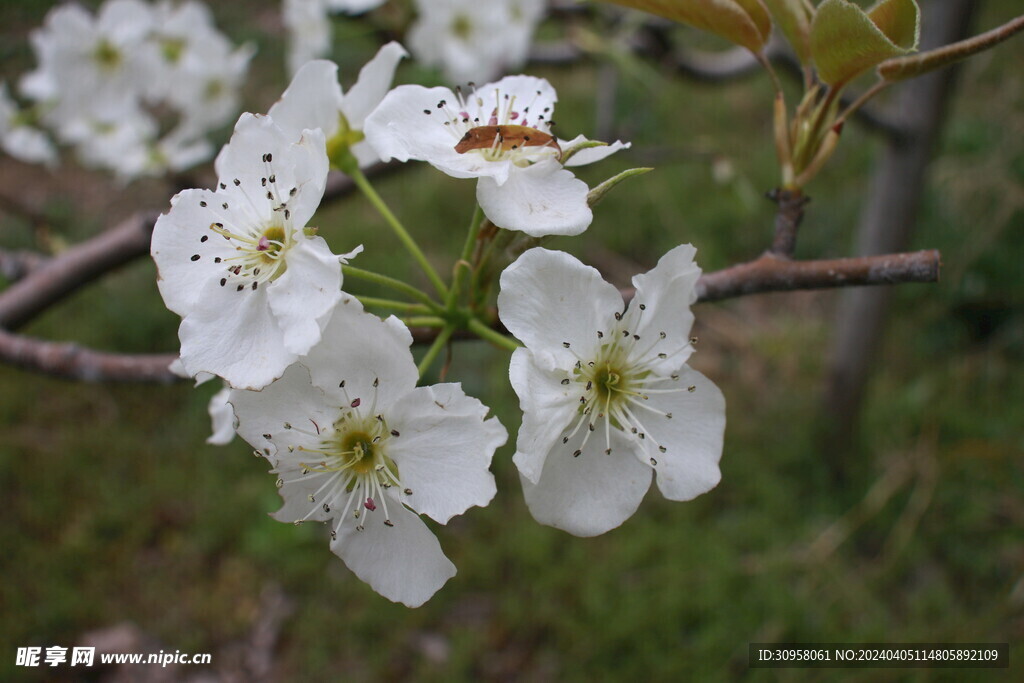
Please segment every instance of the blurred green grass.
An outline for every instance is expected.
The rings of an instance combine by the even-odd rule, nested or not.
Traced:
[[[1021,277],[1024,89],[1018,40],[967,65],[926,198],[917,244],[944,250],[944,282],[900,287],[862,422],[864,476],[839,489],[827,479],[827,459],[812,440],[836,294],[808,293],[756,297],[697,308],[700,345],[693,364],[719,383],[729,402],[722,484],[690,504],[668,504],[654,491],[627,524],[597,539],[578,539],[534,523],[524,506],[508,445],[494,459],[500,493],[488,508],[471,510],[437,532],[460,573],[424,607],[414,611],[385,601],[352,576],[327,547],[326,529],[278,524],[265,515],[279,506],[273,479],[243,443],[210,448],[205,404],[216,387],[82,386],[0,366],[0,491],[3,495],[0,678],[25,677],[13,665],[16,646],[74,645],[84,633],[129,620],[173,650],[222,654],[249,636],[266,586],[279,585],[295,606],[272,658],[278,680],[722,680],[969,680],[976,671],[747,670],[747,642],[1011,642],[1018,658],[1024,629],[1024,391],[1018,378],[1024,349]],[[775,183],[764,111],[771,94],[763,78],[713,89],[673,80],[648,67],[643,80],[621,79],[617,121],[635,149],[580,173],[590,183],[655,157],[656,172],[627,182],[601,205],[586,236],[550,242],[603,266],[614,279],[648,267],[677,242],[693,242],[707,271],[759,254],[770,238],[771,206],[759,193]],[[160,305],[151,264],[142,261],[77,294],[30,325],[27,333],[122,351],[174,350],[178,320]],[[878,141],[851,125],[836,160],[815,186],[799,247],[800,257],[846,255]],[[377,187],[441,266],[457,252],[472,210],[473,186],[422,166],[380,180]],[[365,243],[358,265],[417,280],[369,204],[355,196],[319,213],[316,221],[337,251]],[[514,440],[518,418],[506,377],[507,355],[478,342],[457,345],[450,377],[493,407]],[[261,28],[267,17],[233,1],[217,8],[233,35],[262,41],[257,69],[247,97],[263,111],[284,87],[279,51]],[[559,88],[562,133],[593,130],[594,68],[535,69]],[[47,206],[59,236],[73,242],[105,226],[110,205],[129,211],[131,187],[76,216],[62,198]],[[338,58],[349,83],[372,43],[364,28],[339,22]],[[25,43],[5,43],[4,76],[25,68]],[[990,26],[1013,15],[1014,2],[990,2],[978,26]],[[24,246],[26,226],[2,216],[4,246]],[[25,30],[38,7],[23,3],[2,8]],[[730,163],[734,174],[723,183],[711,173],[714,164]],[[160,184],[148,183],[143,194],[160,197]],[[406,65],[399,81],[420,75]]]

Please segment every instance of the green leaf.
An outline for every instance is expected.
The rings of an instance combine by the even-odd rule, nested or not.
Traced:
[[[771,32],[771,17],[762,0],[607,0],[613,3],[642,10],[705,30],[751,50],[755,53],[760,53]]]
[[[590,190],[588,194],[587,201],[588,205],[592,207],[600,201],[614,187],[627,178],[644,174],[653,170],[654,168],[644,167],[626,170],[606,180]]]
[[[916,49],[919,26],[919,11],[915,0],[883,0],[867,13],[847,0],[824,0],[815,13],[810,32],[810,49],[821,80],[828,84],[840,87],[864,71],[887,59],[905,55]]]
[[[795,51],[801,63],[806,64],[810,59],[810,51],[809,36],[813,12],[803,0],[764,0],[772,16]]]

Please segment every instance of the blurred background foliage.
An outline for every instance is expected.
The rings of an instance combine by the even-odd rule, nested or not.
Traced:
[[[692,364],[719,384],[729,401],[722,484],[690,504],[667,503],[654,490],[631,521],[602,537],[582,540],[534,523],[525,508],[508,445],[493,460],[500,493],[488,508],[471,510],[437,532],[460,573],[418,611],[391,604],[356,579],[328,549],[326,528],[283,525],[266,516],[280,505],[272,477],[239,439],[226,448],[207,447],[206,401],[217,387],[81,385],[0,366],[0,573],[0,679],[70,676],[71,668],[14,671],[16,646],[68,646],[125,623],[167,651],[210,652],[219,674],[245,670],[258,632],[286,614],[267,657],[274,680],[722,680],[965,680],[980,672],[963,670],[747,670],[748,642],[1011,642],[1011,662],[1023,657],[1024,617],[1024,271],[1024,45],[1019,38],[964,65],[928,188],[914,248],[941,248],[945,267],[939,285],[901,285],[859,426],[862,470],[839,486],[829,476],[830,451],[814,441],[837,293],[817,292],[755,296],[696,308],[699,347]],[[770,243],[773,206],[761,194],[777,182],[770,131],[771,87],[762,75],[727,85],[699,85],[637,60],[619,78],[612,121],[634,148],[580,174],[591,184],[630,166],[653,165],[658,170],[621,186],[601,204],[588,234],[548,245],[574,252],[621,285],[679,242],[693,242],[705,271],[754,257]],[[165,207],[175,188],[167,181],[147,180],[122,189],[69,163],[54,173],[0,159],[0,187],[46,216],[40,227],[0,210],[3,247],[56,249],[94,234],[139,208]],[[121,351],[173,351],[178,319],[161,305],[152,264],[144,259],[77,294],[27,327],[27,334]],[[802,258],[850,255],[857,215],[880,140],[851,124],[829,169],[816,180],[796,254]],[[473,186],[420,165],[380,179],[378,189],[442,267],[456,254],[472,210]],[[247,109],[265,112],[286,84],[277,3],[222,1],[212,9],[230,37],[259,43],[246,94]],[[396,244],[368,203],[356,196],[322,209],[315,221],[337,252],[365,243],[359,266],[416,279],[414,265],[393,257]],[[455,345],[449,376],[490,405],[515,438],[516,398],[507,383],[507,354],[478,342]],[[561,135],[594,132],[600,66],[591,59],[571,66],[529,68],[557,86]],[[6,0],[0,8],[0,75],[10,83],[33,65],[26,33],[41,22],[47,3]],[[366,22],[337,19],[334,55],[347,86],[379,40]],[[1013,0],[987,0],[976,24],[979,31],[1010,19],[1021,7]],[[439,82],[437,76],[405,63],[395,82]],[[173,676],[196,676],[197,668],[179,667]],[[156,668],[138,667],[129,676],[146,677]],[[706,40],[680,28],[682,40]]]

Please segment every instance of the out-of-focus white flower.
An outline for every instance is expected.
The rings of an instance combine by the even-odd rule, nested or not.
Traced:
[[[297,137],[303,129],[321,128],[325,135],[329,157],[333,160],[338,153],[350,149],[362,167],[380,161],[380,157],[364,139],[363,128],[365,119],[378,105],[388,91],[398,62],[408,54],[400,44],[392,42],[383,46],[374,57],[361,69],[357,82],[344,94],[337,78],[338,67],[335,63],[324,60],[308,61],[298,72],[278,102],[274,104],[268,113],[284,131]]]
[[[168,308],[183,317],[179,332],[183,367],[191,377],[203,371],[218,375],[237,388],[260,389],[281,375],[284,369],[320,341],[322,331],[341,296],[341,262],[348,256],[333,255],[323,238],[306,235],[305,228],[322,199],[328,167],[322,131],[305,131],[298,141],[283,133],[269,117],[245,114],[239,119],[230,143],[218,159],[219,182],[217,190],[186,190],[173,197],[171,210],[159,218],[153,231],[152,254],[158,268],[160,291]]]
[[[204,138],[210,131],[229,122],[237,112],[237,92],[253,52],[249,45],[235,49],[215,28],[207,7],[193,0],[179,5],[166,1],[154,6],[138,0],[107,0],[95,16],[75,5],[64,5],[51,11],[31,39],[40,66],[21,80],[21,93],[34,101],[42,113],[41,120],[62,143],[76,145],[79,158],[86,164],[112,170],[123,180],[185,168],[208,159],[214,149]]]
[[[448,80],[459,83],[492,79],[520,66],[525,62],[534,30],[543,17],[546,7],[544,0],[417,0],[416,4],[419,14],[409,33],[409,46],[416,58],[425,64],[440,67]]]
[[[588,227],[593,217],[587,202],[588,186],[563,167],[563,151],[588,143],[581,136],[568,143],[557,139],[551,129],[551,118],[557,95],[547,80],[528,76],[512,76],[479,87],[470,94],[439,87],[401,86],[391,91],[364,123],[365,137],[383,159],[423,160],[455,178],[478,178],[477,200],[487,217],[498,227],[522,231],[532,236],[580,234]],[[566,167],[595,162],[629,145],[618,142],[580,150],[565,162]]]
[[[238,433],[272,463],[284,505],[273,517],[284,522],[320,521],[331,524],[331,548],[356,575],[384,597],[414,607],[428,600],[456,571],[419,515],[423,514],[442,524],[471,507],[487,505],[497,490],[488,468],[495,449],[504,443],[508,435],[496,418],[486,419],[488,408],[465,394],[457,383],[416,388],[417,371],[409,349],[412,339],[408,329],[393,316],[385,321],[364,312],[356,299],[347,298],[325,328],[323,340],[301,363],[291,366],[280,379],[259,392],[233,391],[229,399],[239,419]]]
[[[670,500],[690,500],[717,485],[725,422],[725,400],[713,382],[685,364],[693,349],[689,336],[693,318],[688,307],[696,300],[695,285],[701,272],[693,261],[694,247],[684,244],[668,252],[650,272],[633,278],[636,295],[627,309],[618,290],[569,254],[537,248],[527,251],[502,274],[498,306],[503,324],[526,345],[513,353],[509,375],[524,414],[514,459],[520,473],[528,506],[536,520],[580,536],[593,536],[617,527],[634,512],[650,486],[653,472],[661,492]]]
[[[42,163],[51,166],[57,163],[57,153],[52,143],[44,132],[30,124],[27,116],[21,112],[9,94],[5,83],[0,82],[0,148],[15,158],[31,163]]]
[[[330,50],[332,29],[325,0],[284,0],[283,9],[283,22],[288,33],[288,41],[287,64],[289,72],[293,74],[297,73],[301,66],[311,60],[326,56]]]

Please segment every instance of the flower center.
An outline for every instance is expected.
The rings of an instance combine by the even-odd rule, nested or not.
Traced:
[[[119,50],[107,40],[103,39],[98,43],[94,52],[93,56],[100,68],[108,71],[112,71],[118,68],[121,63],[122,56]]]
[[[315,432],[285,423],[285,429],[305,435],[310,445],[288,446],[281,460],[289,465],[286,469],[299,471],[298,481],[308,478],[319,482],[314,494],[309,495],[308,500],[312,505],[306,520],[319,508],[328,513],[336,509],[356,519],[357,530],[363,530],[365,522],[380,508],[385,526],[393,526],[388,513],[388,500],[401,502],[403,496],[413,495],[412,489],[402,488],[397,464],[388,456],[388,442],[400,436],[397,430],[389,429],[383,414],[375,414],[377,381],[375,379],[373,399],[368,409],[363,410],[361,398],[351,399],[331,428],[322,431],[311,419]],[[395,486],[400,494],[386,493]],[[282,487],[286,482],[282,477],[277,484]]]
[[[225,181],[219,184],[219,192],[204,194],[199,203],[199,207],[219,218],[208,226],[210,231],[228,241],[234,249],[234,254],[225,256],[222,243],[218,243],[218,255],[213,255],[213,262],[224,265],[226,272],[220,280],[221,287],[233,285],[237,291],[256,290],[261,284],[273,282],[287,271],[287,254],[296,241],[289,203],[298,193],[298,187],[288,188],[279,184],[272,165],[272,153],[262,155],[265,174],[260,178],[258,187],[251,187],[237,178],[231,180],[232,190]],[[211,235],[203,234],[200,238],[200,251],[190,256],[193,263],[202,259]],[[232,208],[232,202],[241,202],[242,210]]]
[[[450,29],[453,35],[459,39],[465,41],[471,37],[473,29],[473,25],[469,17],[463,14],[458,14],[453,18]]]
[[[666,332],[659,332],[655,339],[647,339],[626,329],[622,314],[615,313],[616,322],[607,332],[599,329],[596,334],[601,341],[594,352],[579,356],[567,341],[562,344],[577,357],[576,363],[561,384],[579,393],[578,419],[567,435],[563,436],[562,443],[569,444],[586,425],[582,438],[574,448],[573,457],[579,457],[597,427],[603,427],[606,454],[612,454],[611,429],[616,430],[638,445],[640,452],[647,453],[651,466],[657,466],[657,459],[650,455],[652,447],[664,454],[668,449],[651,436],[645,424],[649,412],[656,419],[671,419],[673,414],[653,408],[648,402],[651,395],[696,390],[693,386],[682,388],[673,385],[681,377],[675,373],[665,376],[654,369],[670,355],[661,351],[661,345],[667,338]],[[681,353],[690,346],[685,345],[674,353]],[[639,304],[640,315],[646,306]]]
[[[456,88],[457,101],[450,106],[447,100],[442,100],[435,106],[442,124],[452,137],[455,151],[461,154],[475,154],[489,162],[510,161],[520,167],[528,166],[545,158],[560,158],[561,150],[550,130],[554,124],[548,118],[552,108],[546,105],[541,112],[531,112],[542,92],[538,91],[531,102],[519,102],[517,96],[495,89],[492,95],[485,98],[474,91],[467,97],[460,88]],[[426,115],[434,115],[434,110],[424,109]]]

